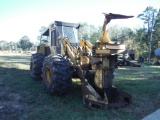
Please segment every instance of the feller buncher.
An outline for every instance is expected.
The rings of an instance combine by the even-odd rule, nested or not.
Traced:
[[[113,85],[114,71],[117,67],[117,56],[122,53],[125,49],[125,45],[114,42],[111,41],[108,35],[108,31],[107,26],[109,22],[113,19],[121,19],[130,18],[134,16],[128,16],[110,13],[108,14],[103,13],[105,17],[99,41],[98,41],[93,45],[85,39],[78,40],[78,36],[77,32],[80,26],[79,24],[69,23],[57,21],[49,25],[49,27],[42,35],[42,37],[45,36],[48,38],[48,44],[41,43],[37,48],[37,54],[32,54],[31,58],[30,69],[30,73],[32,78],[41,79],[45,87],[45,90],[50,94],[54,94],[63,95],[68,91],[72,84],[72,78],[79,78],[81,82],[82,94],[83,98],[83,102],[87,107],[92,108],[103,108],[124,106],[131,103],[131,95],[128,93],[118,88]]]

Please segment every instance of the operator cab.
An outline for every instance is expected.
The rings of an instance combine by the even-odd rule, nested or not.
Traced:
[[[78,44],[78,33],[77,31],[80,25],[79,24],[69,23],[58,21],[56,21],[54,22],[48,26],[50,27],[41,35],[44,36],[46,36],[48,39],[48,43],[51,47],[53,51],[54,54],[61,54],[61,45],[62,47],[61,42],[62,38],[68,38],[69,42],[72,44],[70,45],[77,46]],[[40,37],[42,38],[44,37]]]

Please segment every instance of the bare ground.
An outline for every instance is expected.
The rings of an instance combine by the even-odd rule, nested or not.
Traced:
[[[19,93],[18,92],[14,92],[10,89],[12,88],[10,88],[3,83],[3,82],[5,79],[1,77],[0,78],[0,114],[1,118],[0,119],[3,120],[9,120],[14,118],[15,119],[17,118],[19,114],[27,108],[27,105],[23,103],[21,103],[21,97]]]
[[[8,79],[10,79],[10,75],[9,77],[0,76],[0,120],[22,119],[24,118],[19,118],[19,115],[26,110],[28,105],[25,103],[21,102],[21,97],[20,93],[19,93],[15,91],[6,84],[5,83],[4,81]],[[15,62],[15,60],[9,59],[5,59],[5,60],[0,57],[0,62],[4,62],[9,63],[5,65],[5,68],[11,68],[13,67],[11,63],[10,63],[11,61]],[[0,66],[0,72],[1,76],[2,74],[6,74],[6,70],[4,68]],[[7,54],[2,54],[1,52],[1,55],[5,55]],[[13,55],[15,55],[14,53]]]

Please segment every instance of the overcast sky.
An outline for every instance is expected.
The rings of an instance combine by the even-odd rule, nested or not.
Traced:
[[[138,14],[142,13],[146,8],[148,6],[152,6],[157,9],[160,9],[160,0],[0,0],[0,40],[13,41],[19,41],[19,39],[25,35],[29,37],[32,42],[36,41],[39,34],[39,30],[41,26],[46,26],[46,27],[52,22],[56,20],[60,21],[71,22],[87,22],[94,25],[98,26],[103,24],[104,16],[101,12],[110,13],[114,13],[128,15],[134,15],[135,17],[130,19],[122,20],[112,20],[111,25],[117,24],[121,26],[132,27],[130,28],[139,27],[140,25],[140,20],[136,18]]]

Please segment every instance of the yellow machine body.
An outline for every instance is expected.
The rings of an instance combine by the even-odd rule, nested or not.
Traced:
[[[126,92],[114,87],[112,81],[114,77],[113,73],[116,68],[117,55],[125,51],[125,45],[116,43],[111,41],[108,34],[107,26],[111,19],[117,19],[130,18],[134,16],[127,16],[115,14],[104,14],[105,18],[102,30],[100,36],[100,40],[93,45],[88,41],[86,39],[82,39],[78,41],[78,38],[76,34],[76,30],[80,27],[77,24],[55,21],[55,23],[51,24],[47,30],[42,34],[50,38],[48,44],[40,44],[37,48],[37,53],[40,53],[46,56],[53,55],[53,60],[55,55],[59,54],[67,57],[67,59],[73,68],[78,77],[81,81],[81,85],[83,94],[83,100],[86,106],[93,108],[107,108],[111,106],[116,107],[125,105],[131,103],[131,95]],[[43,67],[43,69],[46,70],[46,74],[47,84],[50,84],[52,75],[50,75],[53,69],[49,69],[49,67]],[[47,60],[43,65],[48,65]],[[44,77],[45,79],[45,74]]]

